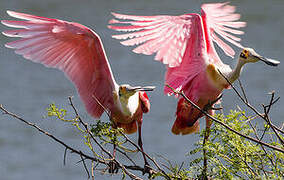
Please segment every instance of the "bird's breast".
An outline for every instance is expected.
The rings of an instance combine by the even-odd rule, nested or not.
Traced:
[[[132,117],[133,115],[137,110],[139,105],[139,94],[137,91],[134,95],[130,96],[127,103],[126,103],[127,105],[126,112],[129,112],[131,115]]]
[[[118,98],[120,97],[116,95],[114,98],[115,98],[115,106],[112,111],[112,119],[116,122],[125,123],[129,123],[133,121],[136,117],[139,110],[139,94],[137,93],[136,93],[128,98]],[[140,111],[142,112],[141,109]]]
[[[209,80],[215,88],[216,87],[218,90],[222,90],[229,87],[229,85],[225,78],[223,77],[217,69],[215,65],[211,64],[209,64],[206,69],[206,73]]]

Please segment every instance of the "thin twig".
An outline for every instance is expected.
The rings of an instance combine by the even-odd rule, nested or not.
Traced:
[[[277,128],[276,130],[275,126],[273,126],[268,114],[269,114],[271,108],[273,104],[277,102],[280,99],[278,98],[275,100],[274,101],[275,93],[273,90],[271,93],[271,97],[269,105],[265,106],[266,105],[262,104],[265,115],[265,120],[272,129],[281,143],[282,145],[283,146],[284,146],[284,142],[283,140],[278,133]]]
[[[104,113],[105,111],[110,119],[111,117],[110,112],[108,110],[96,97],[97,96],[93,95],[92,96],[96,101],[104,110]]]
[[[263,106],[266,118],[266,121],[271,128],[274,132],[281,143],[283,147],[284,145],[284,141],[280,136],[276,130],[272,125],[271,127],[271,121],[268,115],[268,113],[265,107],[264,108],[264,104]]]
[[[82,155],[82,154],[80,154],[80,158],[81,157],[84,168],[85,169],[88,176],[88,179],[90,179],[90,174],[87,167],[84,159]],[[80,153],[83,153],[81,151],[80,151]]]
[[[92,161],[91,164],[91,174],[92,180],[94,180],[94,175],[95,177],[94,173],[94,169],[95,169],[94,165],[94,161]]]
[[[250,166],[246,160],[246,152],[245,155],[244,160],[243,157],[240,156],[238,152],[236,153],[235,153],[239,158],[239,160],[240,158],[242,162],[243,161],[248,168],[254,175],[255,176],[257,177],[259,175],[253,170],[252,166],[251,168]]]
[[[136,163],[124,152],[118,148],[116,150],[120,153],[124,155],[135,167],[136,165]]]
[[[266,156],[267,158],[268,156],[268,158],[273,166],[274,166],[273,160],[271,159],[263,145],[260,144],[260,146],[264,152]],[[251,123],[249,120],[249,124],[251,128],[252,128],[257,139],[259,140],[259,139],[256,129]],[[267,178],[267,175],[264,169],[263,164],[263,160],[260,156],[259,160],[260,158],[262,168],[265,175]],[[245,117],[247,118],[246,115]]]
[[[245,91],[241,82],[239,78],[238,77],[238,81],[242,92],[245,100],[246,102],[247,103],[248,103],[248,99],[246,95]]]
[[[63,162],[63,164],[66,165],[66,158],[67,150],[69,149],[65,148]]]

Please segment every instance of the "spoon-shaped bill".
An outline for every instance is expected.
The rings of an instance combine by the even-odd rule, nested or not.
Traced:
[[[155,86],[143,86],[145,87],[138,86],[134,86],[136,87],[131,87],[127,88],[130,90],[141,91],[153,91],[155,88]]]
[[[276,60],[271,59],[260,56],[259,58],[258,56],[259,59],[268,65],[273,66],[278,66],[276,65],[280,64],[280,62]]]

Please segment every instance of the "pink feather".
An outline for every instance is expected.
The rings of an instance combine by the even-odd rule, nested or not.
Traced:
[[[110,109],[113,102],[113,95],[112,93],[116,85],[116,83],[113,77],[100,37],[90,29],[77,23],[70,22],[20,13],[10,11],[6,11],[10,16],[25,20],[27,21],[20,21],[2,20],[1,23],[9,27],[22,28],[22,29],[4,31],[3,34],[12,37],[20,37],[21,39],[6,44],[6,47],[15,49],[16,53],[21,55],[27,59],[43,64],[48,67],[58,68],[63,71],[70,80],[74,83],[85,106],[88,112],[89,113],[96,118],[100,117],[104,110],[97,102],[94,98],[95,96],[103,106]]]
[[[110,28],[119,31],[135,31],[137,32],[117,35],[113,35],[113,38],[119,39],[123,39],[122,44],[128,46],[138,45],[133,51],[136,53],[140,53],[148,55],[155,53],[157,53],[155,59],[167,64],[171,67],[179,66],[184,59],[183,59],[185,51],[183,49],[190,40],[196,35],[190,30],[196,21],[194,19],[199,14],[187,14],[179,16],[167,16],[163,15],[153,16],[143,16],[127,15],[115,13],[112,13],[116,19],[129,20],[131,21],[110,20],[109,24],[118,24],[107,26]],[[241,39],[231,34],[241,35],[244,31],[237,30],[232,28],[238,28],[243,27],[247,24],[244,22],[239,22],[240,15],[235,13],[235,6],[226,5],[229,3],[216,3],[214,4],[204,4],[201,8],[201,13],[202,19],[198,19],[205,25],[201,25],[205,32],[207,47],[208,52],[215,54],[210,56],[217,58],[212,61],[221,61],[216,52],[214,46],[211,42],[215,42],[228,56],[233,57],[235,53],[234,50],[216,35],[217,34],[224,39],[238,47],[242,48],[242,44],[238,43]],[[167,48],[170,48],[175,45],[175,49],[171,49],[171,51],[167,51]],[[173,37],[172,41],[166,40]],[[125,24],[130,24],[130,26],[125,26]],[[222,64],[221,62],[217,64]]]

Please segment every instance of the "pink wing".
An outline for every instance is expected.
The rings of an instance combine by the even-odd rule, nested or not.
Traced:
[[[207,43],[207,51],[209,55],[212,55],[211,59],[215,59],[220,62],[221,61],[218,56],[215,50],[213,43],[214,41],[225,53],[225,54],[233,58],[235,51],[226,43],[217,36],[216,33],[224,39],[238,47],[243,48],[243,46],[238,42],[242,40],[241,39],[231,34],[239,35],[244,34],[244,32],[236,29],[237,28],[245,27],[247,23],[238,21],[236,21],[240,19],[240,14],[234,13],[236,8],[234,6],[226,5],[229,3],[216,3],[212,4],[203,4],[201,8],[201,12],[204,28],[205,35],[207,40],[206,45]]]
[[[202,24],[202,19],[200,15],[196,14],[188,14],[181,16],[156,16],[157,19],[164,20],[166,24],[164,28],[168,29],[169,24],[173,25],[169,31],[173,32],[175,34],[166,35],[165,39],[161,36],[162,39],[160,44],[155,44],[158,49],[158,52],[156,57],[164,52],[168,54],[167,58],[161,56],[159,60],[168,65],[165,83],[176,89],[181,88],[189,82],[201,72],[204,71],[205,65],[209,63],[209,60],[206,55],[206,44],[205,37],[203,34],[204,30]],[[151,47],[151,43],[155,43],[160,40],[158,36],[156,39],[152,39],[142,45],[133,50],[136,52],[136,49],[143,50],[143,46],[144,48]],[[177,54],[181,53],[180,50],[182,50],[182,59],[177,63],[174,57],[170,54]],[[180,40],[180,44],[184,46],[182,49],[176,48],[174,42],[178,43],[178,39]],[[120,16],[114,15],[118,18],[131,18],[125,15]],[[171,90],[167,87],[165,87],[165,93],[171,93]],[[146,37],[152,37],[152,33],[141,37],[142,39]],[[122,42],[136,41],[139,37]],[[129,36],[129,34],[124,35],[117,35],[113,37],[118,37]],[[109,28],[120,28],[122,27],[116,26],[112,26]],[[146,30],[134,33],[147,32],[151,30]],[[151,19],[156,18],[153,16],[148,18]],[[181,24],[175,24],[178,20]],[[180,28],[179,32],[174,28]],[[168,46],[173,47],[170,50]],[[135,15],[132,19],[136,18]],[[138,26],[134,28],[139,28]],[[163,30],[158,30],[158,32]],[[154,21],[157,22],[158,20]]]
[[[181,63],[186,46],[187,42],[191,35],[190,33],[191,23],[191,15],[173,16],[135,16],[112,13],[117,19],[129,19],[134,21],[124,21],[112,20],[108,23],[125,24],[130,24],[130,26],[114,26],[110,25],[109,28],[119,31],[137,31],[129,33],[118,35],[114,35],[111,37],[118,39],[123,39],[122,44],[127,46],[140,45],[133,50],[136,53],[140,53],[144,54],[149,55],[156,53],[155,59],[164,63],[171,67],[177,66]],[[128,40],[123,40],[128,38]]]
[[[104,110],[93,97],[95,96],[101,104],[107,108],[110,108],[112,101],[112,92],[117,85],[114,79],[101,41],[98,35],[88,28],[77,23],[70,22],[31,15],[9,11],[6,11],[10,16],[25,20],[27,21],[22,21],[2,20],[1,23],[9,27],[22,28],[22,29],[3,31],[3,34],[10,37],[21,37],[21,39],[6,44],[6,47],[15,49],[15,52],[34,62],[41,63],[49,67],[57,68],[63,71],[70,80],[74,83],[83,102],[89,114],[90,114],[96,118],[100,117]]]
[[[191,83],[196,76],[200,76],[204,71],[205,73],[206,64],[208,64],[209,59],[206,55],[206,48],[205,37],[203,36],[203,32],[202,19],[198,14],[194,14],[191,17],[192,26],[191,24],[190,34],[195,34],[186,42],[186,49],[184,54],[183,59],[180,65],[175,67],[167,67],[167,70],[165,78],[165,84],[169,85],[175,89],[186,89],[190,87],[185,87],[186,85],[189,86],[189,82]],[[172,93],[171,89],[165,86],[164,93]]]
[[[189,41],[192,41],[197,36],[191,32],[196,14],[187,14],[179,16],[136,16],[113,13],[115,18],[123,20],[128,19],[132,21],[127,21],[111,20],[109,24],[119,24],[116,26],[110,25],[109,28],[119,31],[136,31],[130,33],[118,35],[114,35],[113,38],[124,40],[120,43],[127,46],[138,45],[133,51],[137,53],[140,53],[148,55],[156,53],[155,60],[159,60],[171,67],[179,66],[184,59],[185,50]],[[202,20],[204,31],[202,35],[206,37],[206,42],[209,53],[215,53],[212,57],[219,59],[219,58],[215,51],[212,40],[218,44],[224,51],[227,55],[232,56],[234,55],[234,50],[217,36],[216,33],[226,40],[239,47],[243,47],[237,42],[241,40],[231,34],[242,34],[243,32],[231,28],[237,28],[245,26],[245,22],[235,22],[240,18],[240,14],[234,14],[235,9],[233,6],[225,5],[228,3],[217,3],[215,4],[204,4],[202,7]],[[119,25],[129,24],[125,26],[119,26]],[[210,45],[214,49],[209,49]]]

